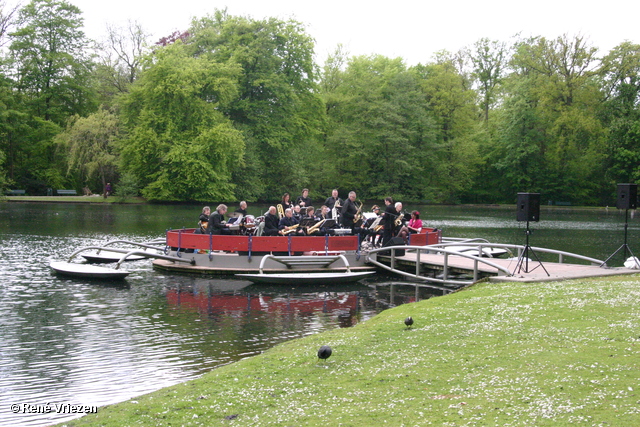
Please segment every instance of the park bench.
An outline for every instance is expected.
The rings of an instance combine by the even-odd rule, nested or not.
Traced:
[[[69,196],[73,196],[77,195],[77,194],[76,190],[56,190],[56,194],[59,196],[64,196],[62,195]]]
[[[24,190],[6,190],[5,194],[8,196],[24,196],[26,193],[26,191]]]

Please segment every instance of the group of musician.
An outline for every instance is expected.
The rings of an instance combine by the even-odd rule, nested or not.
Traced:
[[[289,193],[285,193],[277,207],[272,205],[264,215],[264,219],[253,231],[258,235],[270,236],[331,235],[340,233],[359,234],[362,240],[367,240],[375,246],[383,245],[397,235],[406,241],[410,233],[420,233],[422,226],[419,211],[413,211],[409,221],[402,212],[402,203],[396,202],[390,197],[384,198],[385,208],[383,213],[378,205],[373,206],[370,213],[362,212],[363,204],[356,201],[356,191],[349,192],[347,199],[343,200],[339,197],[337,188],[333,190],[331,195],[317,211],[313,206],[309,197],[309,190],[305,188],[293,204]],[[231,234],[233,223],[224,219],[229,207],[221,203],[212,214],[208,206],[204,207],[199,219],[200,229],[195,231],[206,234]],[[243,200],[232,216],[247,219],[247,203]]]

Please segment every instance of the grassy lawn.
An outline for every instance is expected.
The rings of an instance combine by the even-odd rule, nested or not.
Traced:
[[[214,370],[200,378],[121,403],[98,409],[98,413],[64,424],[71,426],[212,426],[216,425],[273,426],[325,425],[330,426],[424,425],[445,426],[553,426],[578,425],[640,426],[640,276],[529,284],[480,284],[457,293],[396,307],[352,328],[334,330],[285,343],[257,356]],[[333,356],[320,362],[315,353],[324,344],[332,346]],[[402,320],[411,315],[416,323],[408,330]]]
[[[57,203],[96,203],[100,204],[105,203],[122,203],[131,204],[146,203],[145,199],[138,197],[130,197],[123,200],[121,198],[114,196],[109,197],[106,199],[100,196],[4,196],[0,201],[15,202],[34,202]]]

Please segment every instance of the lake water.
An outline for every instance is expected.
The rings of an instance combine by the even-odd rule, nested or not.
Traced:
[[[52,260],[64,260],[78,248],[117,239],[144,241],[162,236],[167,228],[194,227],[201,206],[187,206],[0,203],[0,278],[0,425],[42,426],[69,418],[68,414],[47,413],[13,414],[9,405],[82,404],[100,406],[117,402],[195,377],[218,366],[260,353],[281,342],[333,328],[352,326],[389,307],[415,300],[414,290],[399,286],[393,291],[388,285],[402,280],[380,277],[347,287],[291,288],[257,286],[231,278],[210,278],[170,274],[153,270],[148,259],[127,263],[126,269],[133,272],[124,283],[114,283],[67,279],[54,276],[47,265]],[[616,210],[549,210],[542,208],[540,223],[532,223],[531,245],[565,250],[604,259],[622,245],[624,214]],[[495,242],[523,244],[525,225],[516,221],[512,209],[477,207],[443,207],[419,206],[427,225],[441,228],[447,237],[483,237]],[[629,218],[629,244],[634,251],[639,227],[637,218]],[[266,206],[250,206],[249,212],[258,216]],[[418,299],[430,297],[423,289]],[[315,349],[310,349],[310,358],[315,358]]]

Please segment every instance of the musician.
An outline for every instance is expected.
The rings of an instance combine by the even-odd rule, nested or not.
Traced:
[[[382,243],[384,245],[392,238],[395,226],[394,222],[397,217],[397,213],[392,197],[388,197],[383,200],[386,206],[385,211],[382,215],[383,215],[383,221],[382,219],[384,229]]]
[[[324,203],[324,204],[329,210],[330,215],[329,218],[333,218],[331,215],[332,210],[333,210],[335,205],[337,204],[337,208],[338,208],[336,217],[336,221],[338,221],[339,213],[340,212],[339,207],[340,209],[343,203],[343,200],[339,198],[337,189],[333,189],[332,192],[332,196],[326,199]]]
[[[303,211],[300,205],[294,205],[293,208],[292,215],[295,220],[299,223],[303,216]]]
[[[420,212],[416,210],[414,210],[411,214],[411,218],[407,226],[407,230],[408,229],[410,233],[420,233],[423,226],[423,222],[420,218]]]
[[[228,209],[226,205],[220,204],[217,208],[214,214],[210,215],[207,230],[208,234],[218,235],[227,234],[231,234],[231,231],[229,229],[230,224],[226,223],[224,217]]]
[[[355,203],[356,197],[356,192],[352,191],[348,194],[348,199],[344,203],[342,207],[341,214],[341,223],[343,228],[349,228],[353,229],[355,226],[354,219],[358,209]]]
[[[296,205],[298,205],[301,207],[308,207],[312,205],[310,198],[308,197],[309,191],[306,187],[302,191],[302,195],[297,197],[296,201]]]
[[[195,233],[202,234],[206,234],[209,220],[210,212],[210,206],[206,206],[202,208],[202,212],[199,217],[199,223],[198,221],[199,229],[195,231],[197,232]]]
[[[319,220],[328,219],[331,217],[330,211],[328,207],[326,205],[322,205],[318,212],[316,216]]]
[[[285,210],[289,208],[293,208],[293,205],[291,201],[290,200],[290,194],[287,192],[285,192],[281,200],[281,204],[283,208],[283,210]]]
[[[268,211],[265,215],[264,224],[264,228],[261,235],[270,236],[277,236],[279,233],[279,219],[276,213],[276,206],[271,206]]]
[[[235,216],[237,216],[241,215],[244,217],[248,216],[247,215],[247,202],[245,201],[241,201],[239,204],[239,208],[234,211],[234,214],[240,214]]]
[[[291,208],[285,209],[285,216],[280,220],[278,225],[279,233],[283,235],[286,230],[298,224],[298,222],[293,216],[293,212]],[[298,232],[302,232],[302,230],[297,230],[292,233],[297,234]]]
[[[306,214],[302,217],[301,222],[303,221],[308,222],[308,224],[305,228],[304,232],[308,235],[308,229],[314,225],[320,220],[316,217],[315,212],[315,208],[312,206],[310,206],[306,208]],[[314,235],[319,234],[319,229],[315,231]]]

